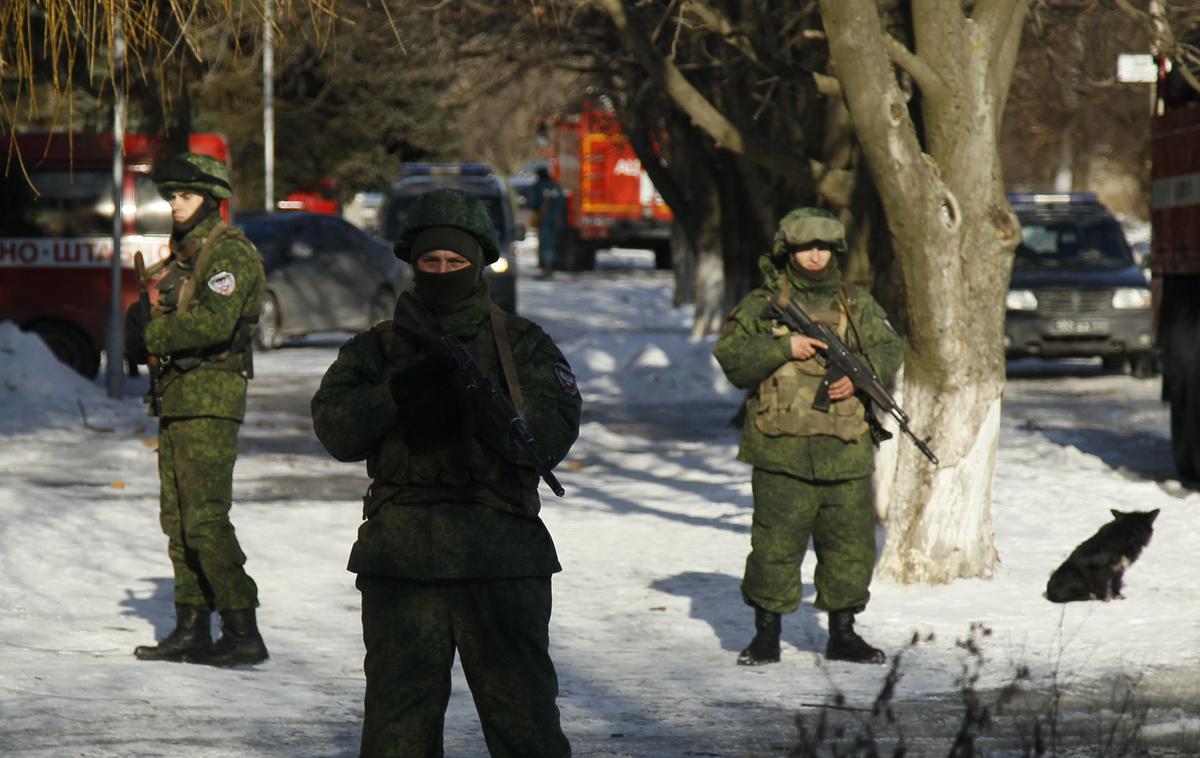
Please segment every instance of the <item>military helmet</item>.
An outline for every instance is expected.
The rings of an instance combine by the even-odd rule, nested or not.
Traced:
[[[790,248],[807,243],[817,241],[831,243],[835,252],[843,254],[846,250],[844,226],[830,211],[814,207],[803,207],[791,211],[783,217],[779,223],[774,239],[772,255],[783,256]]]
[[[449,226],[466,232],[475,238],[482,248],[485,266],[499,259],[499,246],[493,222],[487,209],[480,199],[456,189],[445,188],[429,191],[418,196],[411,206],[395,243],[394,252],[399,259],[411,263],[412,243],[417,234],[424,229],[439,226]]]
[[[228,171],[224,163],[220,160],[211,156],[194,153],[182,153],[156,161],[151,174],[151,179],[164,197],[175,191],[205,192],[218,200],[230,198],[232,194]]]

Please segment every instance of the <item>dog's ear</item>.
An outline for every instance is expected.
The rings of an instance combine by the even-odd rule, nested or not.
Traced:
[[[1159,509],[1155,509],[1150,511],[1146,514],[1149,518],[1149,522],[1153,522],[1159,513]]]
[[[1110,509],[1110,513],[1112,514],[1115,519],[1119,519],[1126,515],[1125,513],[1115,509]]]

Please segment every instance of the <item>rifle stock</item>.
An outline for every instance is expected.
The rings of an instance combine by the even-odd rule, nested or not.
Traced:
[[[500,427],[506,429],[509,435],[529,460],[540,477],[559,498],[566,493],[554,474],[551,466],[537,453],[535,440],[522,415],[514,406],[505,392],[488,378],[471,355],[454,336],[441,333],[435,322],[429,317],[408,291],[398,297],[397,310],[405,316],[407,322],[397,326],[409,331],[422,340],[447,353],[454,361],[461,386],[468,391],[482,395],[485,400],[484,404]]]
[[[145,325],[150,322],[152,314],[148,290],[148,279],[146,267],[142,253],[140,251],[135,254],[134,260],[139,289],[138,306],[141,311],[142,321]],[[147,366],[150,384],[151,410],[156,416],[158,410],[159,388],[162,366],[158,356],[147,354]]]
[[[794,302],[781,292],[772,292],[767,315],[775,318],[794,331],[827,344],[825,349],[817,349],[817,357],[827,369],[812,405],[815,410],[827,412],[830,404],[829,386],[843,377],[849,377],[855,388],[866,400],[868,420],[876,420],[871,405],[877,406],[895,420],[902,433],[909,437],[926,458],[936,465],[940,462],[925,439],[918,438],[910,429],[908,416],[887,390],[872,369],[853,354],[848,346],[828,327],[813,320]]]

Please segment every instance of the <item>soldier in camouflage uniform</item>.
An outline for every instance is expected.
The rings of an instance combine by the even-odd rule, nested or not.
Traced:
[[[361,756],[442,756],[444,716],[450,694],[452,664],[457,650],[474,699],[490,754],[518,758],[570,756],[570,746],[560,727],[557,676],[548,652],[552,574],[561,570],[551,537],[539,516],[538,475],[507,434],[482,413],[479,398],[454,381],[455,363],[415,335],[398,310],[397,317],[347,341],[311,401],[314,429],[323,446],[339,461],[365,460],[372,482],[364,499],[364,519],[348,563],[361,591],[366,687]],[[564,458],[577,436],[582,404],[571,369],[548,335],[535,324],[492,306],[482,270],[500,255],[492,223],[482,202],[455,189],[427,192],[414,202],[395,246],[396,256],[415,265],[415,298],[445,334],[456,336],[496,386],[505,388],[523,414],[543,456],[555,462]]]
[[[136,647],[135,654],[141,660],[185,661],[221,666],[260,662],[269,656],[256,626],[257,586],[243,568],[246,559],[229,518],[238,429],[244,416],[250,360],[250,336],[257,319],[265,278],[260,255],[240,231],[224,223],[219,212],[219,201],[232,196],[226,165],[210,156],[187,153],[158,161],[151,176],[173,211],[171,255],[164,263],[166,271],[157,283],[158,296],[148,324],[135,303],[129,314],[127,355],[135,362],[157,361],[162,373],[147,399],[159,421],[160,519],[174,571],[176,629],[157,645]],[[210,620],[213,609],[220,612],[222,637],[212,643]]]
[[[827,414],[810,408],[826,370],[814,356],[823,343],[789,331],[787,327],[765,315],[771,291],[786,293],[815,320],[829,326],[887,382],[902,362],[903,341],[891,328],[881,307],[867,292],[843,285],[838,261],[845,249],[843,225],[827,212],[813,207],[790,211],[779,224],[772,252],[758,261],[765,282],[746,296],[731,314],[713,351],[728,379],[738,388],[755,389],[749,398],[738,459],[753,466],[752,485],[754,500],[751,545],[742,585],[743,600],[755,609],[756,636],[738,657],[738,664],[757,665],[779,661],[781,615],[797,610],[801,597],[800,565],[811,535],[817,558],[815,573],[816,606],[829,612],[828,659],[883,663],[885,656],[854,633],[854,616],[866,607],[876,551],[871,477],[875,454],[864,408],[847,377],[828,386],[832,404]]]

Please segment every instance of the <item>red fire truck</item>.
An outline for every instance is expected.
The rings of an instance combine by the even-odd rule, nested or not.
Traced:
[[[671,259],[670,244],[673,215],[655,189],[610,106],[600,101],[588,99],[578,114],[546,120],[544,125],[550,148],[551,175],[565,190],[567,197],[567,219],[558,252],[563,267],[572,271],[593,268],[596,250],[613,247],[653,249],[657,268],[669,268]]]
[[[1153,120],[1151,210],[1152,237],[1151,266],[1157,342],[1162,363],[1162,399],[1170,404],[1171,434],[1174,459],[1180,475],[1187,480],[1200,480],[1200,96],[1166,60],[1161,61],[1155,112]]]
[[[96,376],[106,335],[111,293],[113,193],[112,188],[113,135],[41,133],[6,137],[5,161],[0,179],[0,321],[11,320],[23,329],[38,333],[59,359],[89,378]],[[167,151],[162,136],[126,135],[124,142],[124,177],[121,200],[124,223],[121,249],[123,310],[138,297],[133,264],[135,254],[140,251],[149,265],[169,254],[170,206],[158,194],[149,176],[153,160]],[[212,134],[193,134],[188,149],[228,161],[229,151],[225,137]],[[229,219],[229,202],[223,202],[222,213]]]

